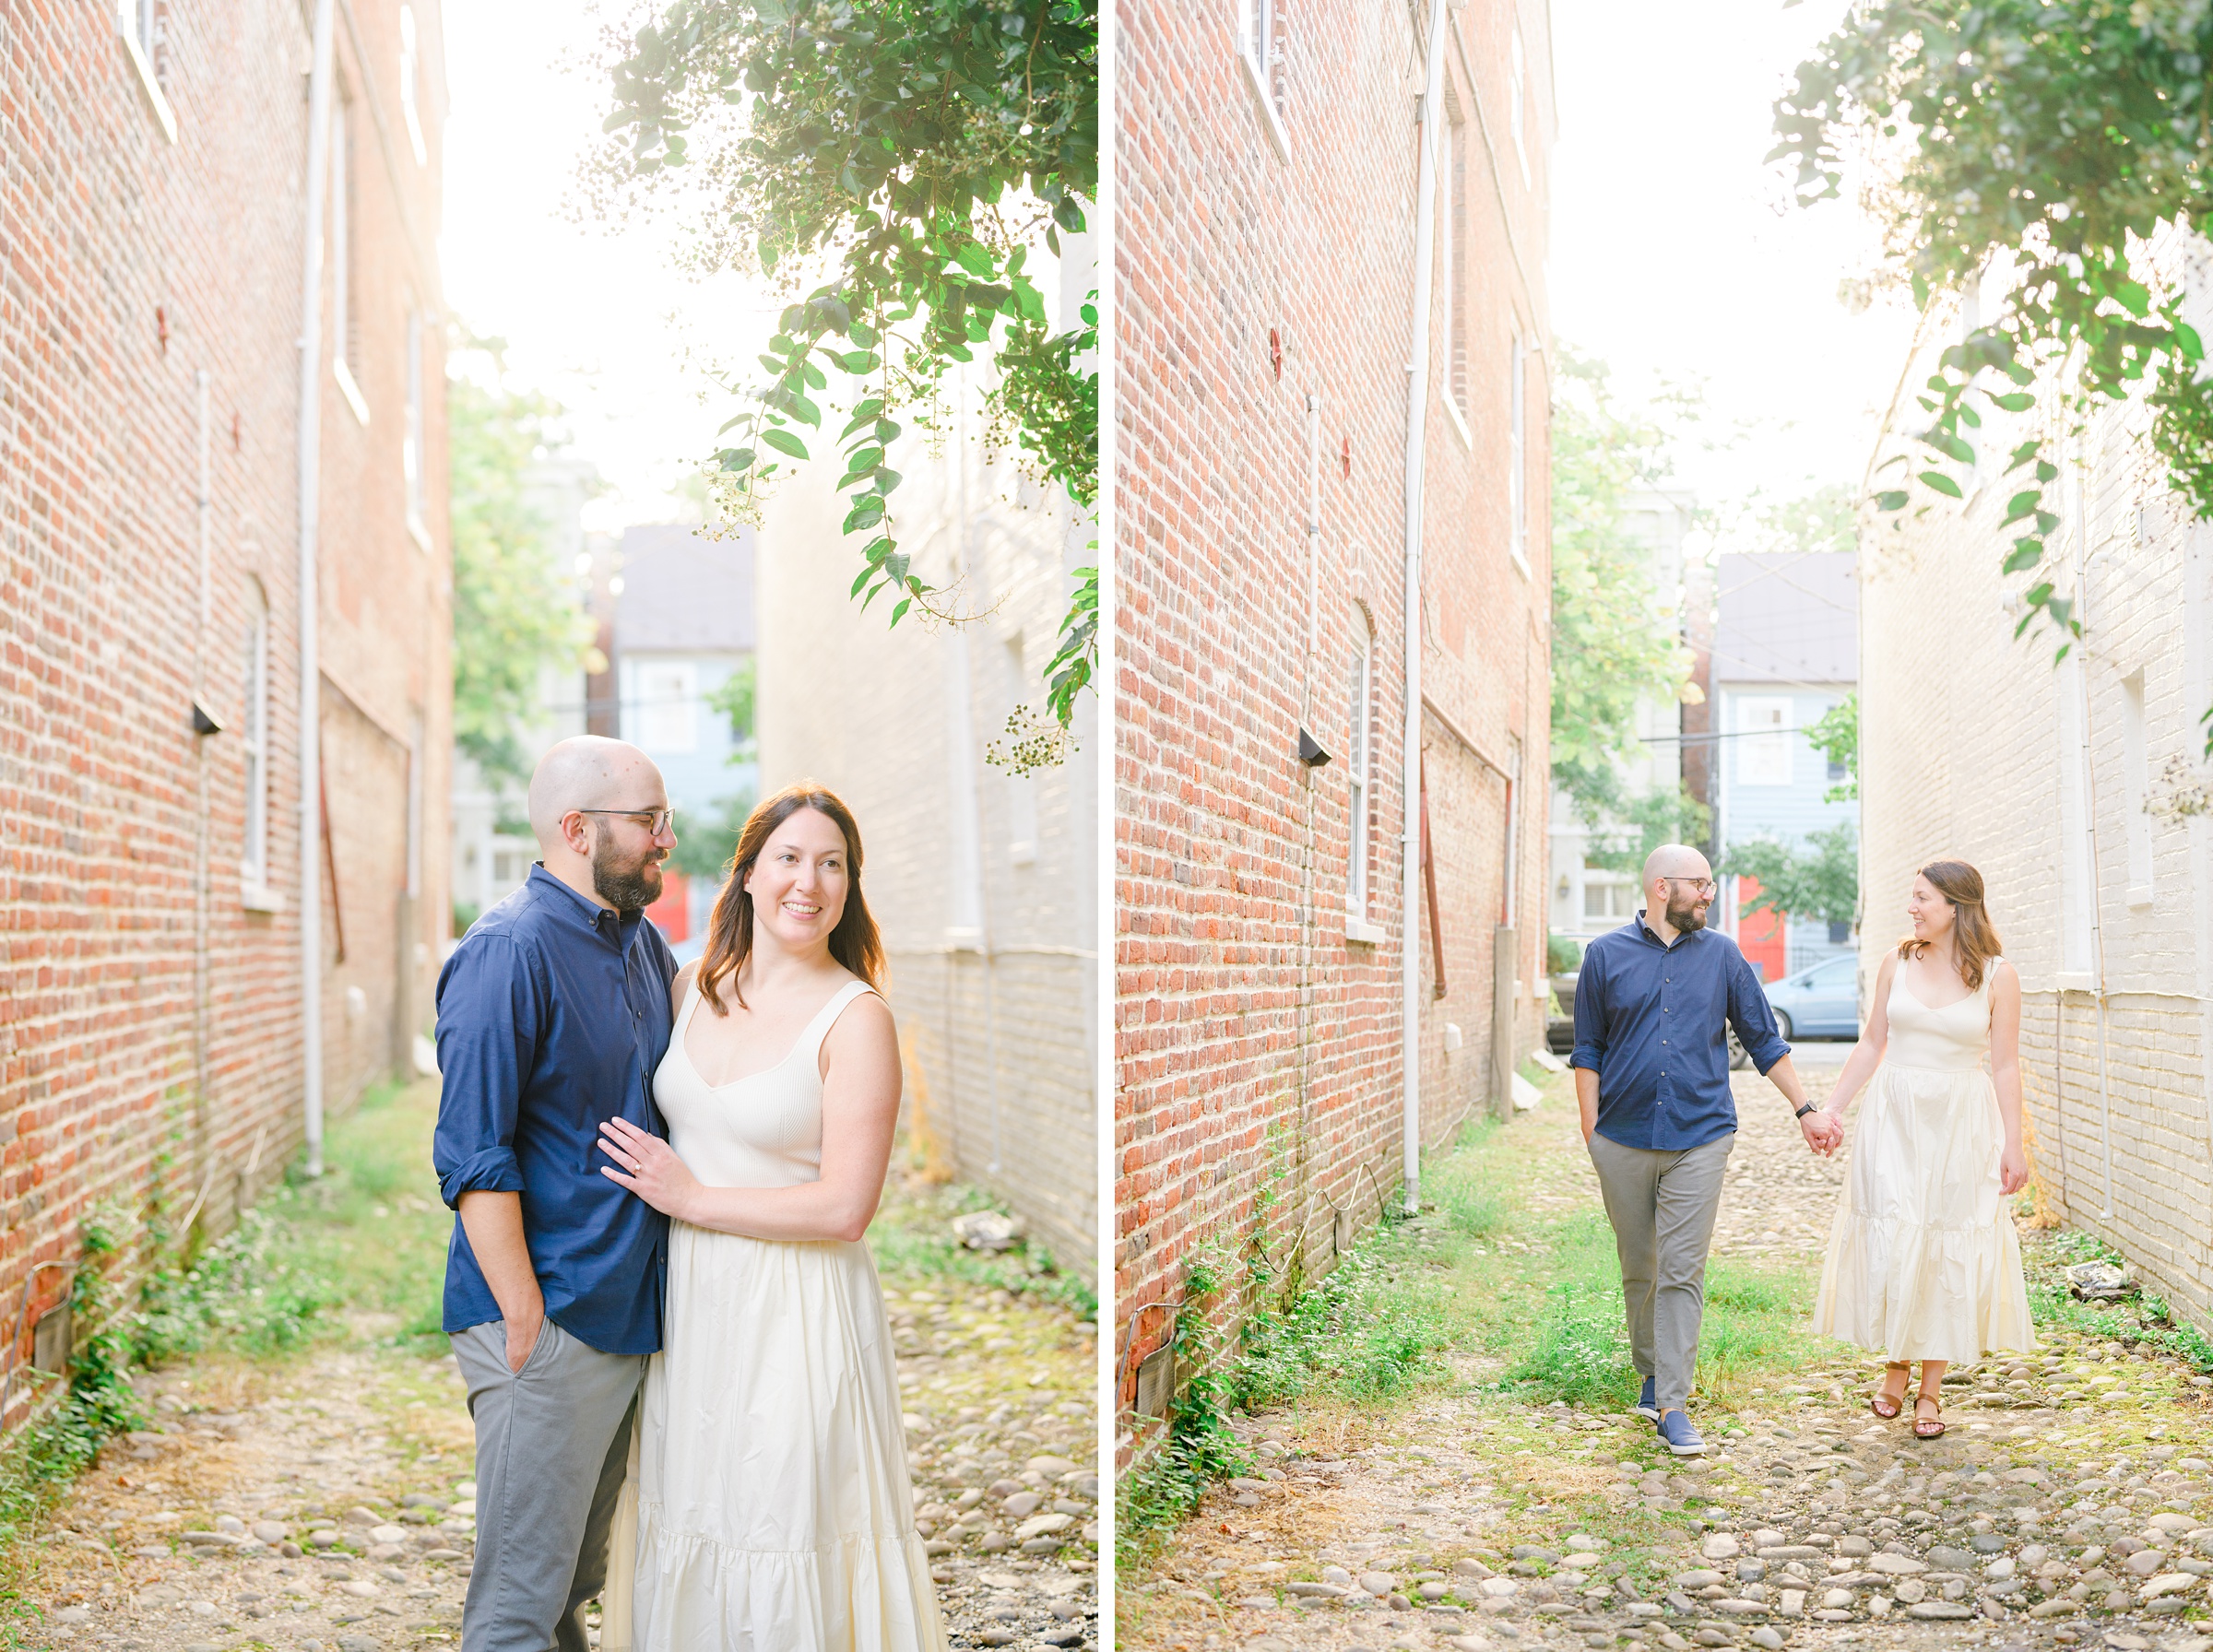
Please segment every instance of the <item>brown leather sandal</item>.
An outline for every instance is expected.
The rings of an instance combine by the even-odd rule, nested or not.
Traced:
[[[1916,1396],[1916,1414],[1912,1426],[1914,1436],[1923,1440],[1934,1440],[1942,1436],[1947,1428],[1942,1420],[1940,1400],[1936,1395],[1922,1392]],[[1938,1416],[1924,1418],[1918,1414],[1919,1403],[1928,1403],[1937,1410]]]
[[[1884,1420],[1896,1420],[1900,1414],[1905,1398],[1905,1385],[1901,1384],[1899,1391],[1893,1396],[1887,1387],[1888,1372],[1902,1372],[1911,1375],[1911,1363],[1888,1364],[1886,1368],[1886,1383],[1869,1401],[1871,1412]],[[1888,1410],[1884,1409],[1886,1402],[1889,1405]]]

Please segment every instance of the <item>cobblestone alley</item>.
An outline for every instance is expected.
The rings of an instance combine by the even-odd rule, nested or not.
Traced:
[[[1213,1492],[1141,1576],[1122,1580],[1125,1646],[1177,1652],[1231,1646],[1263,1652],[1580,1646],[1679,1652],[1690,1647],[2102,1647],[2213,1652],[2203,1621],[2213,1561],[2213,1380],[2124,1343],[2046,1326],[2035,1354],[1947,1375],[1948,1435],[1927,1445],[1870,1413],[1864,1400],[1880,1365],[1826,1344],[1787,1378],[1694,1407],[1712,1449],[1703,1461],[1675,1462],[1655,1450],[1651,1425],[1621,1410],[1518,1404],[1497,1389],[1497,1361],[1454,1352],[1459,1382],[1364,1414],[1296,1410],[1238,1421],[1261,1470]],[[1716,1244],[1717,1256],[1817,1268],[1845,1161],[1814,1162],[1770,1087],[1739,1074],[1740,1133]],[[1512,1127],[1539,1134],[1524,1209],[1538,1220],[1596,1203],[1566,1078],[1556,1078],[1543,1106]],[[1842,1050],[1811,1046],[1800,1057],[1810,1090],[1825,1095]],[[1517,1221],[1489,1252],[1540,1247],[1535,1223]]]
[[[396,1351],[389,1319],[355,1314],[345,1338],[281,1367],[213,1357],[170,1367],[143,1381],[152,1424],[110,1445],[22,1554],[29,1569],[22,1594],[35,1612],[12,1625],[17,1646],[126,1652],[394,1652],[456,1642],[472,1549],[472,1436],[454,1362]],[[1026,1292],[1016,1295],[921,1263],[954,1202],[946,1189],[893,1188],[872,1232],[897,1341],[920,1528],[930,1540],[941,1600],[955,1646],[1081,1648],[1095,1644],[1096,1462],[1094,1323]]]

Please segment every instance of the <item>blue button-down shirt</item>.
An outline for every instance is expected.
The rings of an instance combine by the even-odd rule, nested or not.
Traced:
[[[475,1189],[518,1192],[526,1241],[550,1319],[588,1346],[609,1353],[643,1355],[660,1348],[667,1219],[598,1172],[609,1161],[597,1148],[600,1123],[617,1115],[656,1134],[666,1134],[650,1089],[670,1037],[674,958],[657,928],[638,913],[624,917],[585,898],[538,866],[518,891],[498,903],[470,929],[441,973],[437,992],[437,1049],[444,1082],[432,1158],[449,1207]],[[457,1219],[449,1247],[443,1326],[448,1333],[503,1317]]]
[[[1601,1075],[1597,1131],[1620,1145],[1656,1150],[1684,1150],[1717,1139],[1738,1127],[1731,1090],[1725,1023],[1732,1024],[1762,1075],[1790,1052],[1755,971],[1732,938],[1709,928],[1681,934],[1672,946],[1663,942],[1639,911],[1632,923],[1596,938],[1586,949],[1578,978],[1574,1018],[1576,1043],[1570,1064]]]

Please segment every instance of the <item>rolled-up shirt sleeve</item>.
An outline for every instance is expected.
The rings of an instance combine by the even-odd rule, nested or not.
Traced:
[[[1791,1047],[1781,1037],[1773,1009],[1750,962],[1739,953],[1731,962],[1728,973],[1728,1018],[1757,1068],[1763,1076],[1781,1059],[1791,1053]]]
[[[1604,979],[1595,947],[1587,950],[1578,974],[1573,1018],[1575,1041],[1568,1065],[1602,1072],[1604,1055],[1607,1009]]]
[[[456,1209],[463,1193],[480,1190],[523,1192],[525,1185],[514,1147],[522,1090],[533,1068],[542,1021],[540,997],[526,956],[506,937],[488,934],[462,946],[450,961],[438,986],[436,1045],[443,1083],[439,1116],[433,1138],[433,1162],[445,1204]]]

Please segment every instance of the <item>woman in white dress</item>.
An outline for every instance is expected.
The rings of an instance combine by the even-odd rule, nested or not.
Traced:
[[[1964,861],[1946,859],[1921,867],[1907,903],[1912,931],[1881,966],[1864,1033],[1841,1072],[1826,1108],[1839,1120],[1861,1086],[1873,1080],[1852,1143],[1847,1182],[1831,1233],[1813,1328],[1886,1354],[1888,1367],[1870,1408],[1886,1420],[1900,1414],[1912,1362],[1922,1363],[1912,1433],[1927,1440],[1944,1434],[1939,1388],[1946,1365],[1998,1351],[2035,1347],[2016,1230],[2004,1199],[2027,1184],[2018,1048],[2021,989],[1987,914],[1981,874]]]
[[[902,1077],[893,1016],[875,992],[882,950],[861,891],[861,841],[849,811],[833,794],[806,783],[763,801],[748,819],[714,913],[706,953],[677,979],[675,1032],[654,1086],[670,1137],[665,1143],[618,1119],[606,1127],[607,1174],[671,1217],[663,1351],[649,1361],[638,1425],[633,1540],[619,1520],[603,1612],[603,1652],[939,1652],[946,1645],[927,1557],[916,1529],[892,1337],[872,1261],[861,1240],[881,1199],[897,1115]]]

